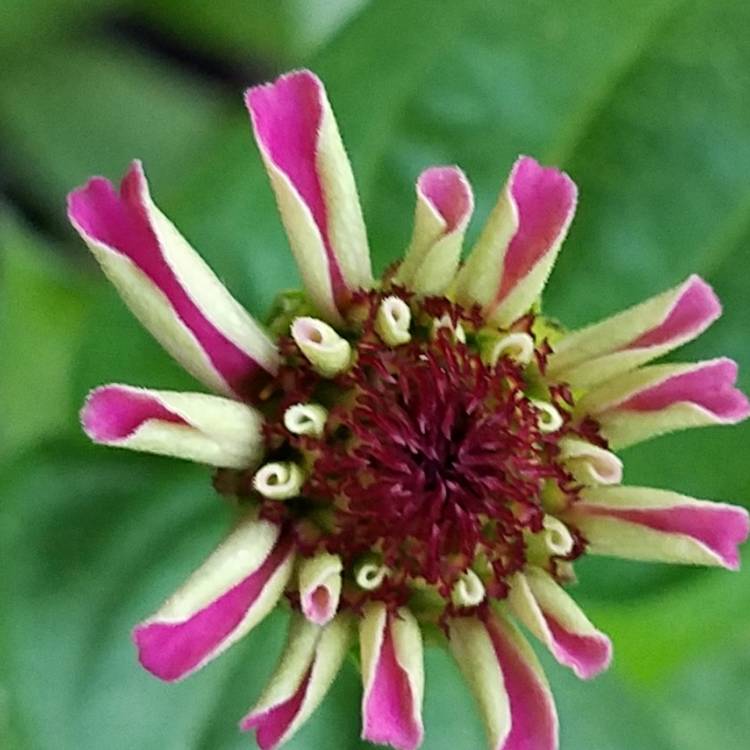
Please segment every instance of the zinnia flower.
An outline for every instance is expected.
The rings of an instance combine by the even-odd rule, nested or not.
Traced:
[[[724,358],[689,364],[648,364],[700,334],[721,314],[712,288],[696,276],[618,315],[570,333],[541,313],[538,301],[577,206],[576,186],[568,176],[526,157],[518,158],[474,248],[461,263],[462,240],[474,206],[470,184],[457,166],[429,167],[417,180],[414,231],[403,261],[374,281],[355,183],[323,85],[312,72],[298,71],[246,92],[253,129],[306,290],[282,295],[266,330],[248,315],[152,201],[140,162],[132,163],[118,193],[107,179],[95,178],[69,196],[69,217],[129,307],[164,348],[216,396],[107,385],[92,391],[81,414],[85,431],[95,442],[189,459],[216,467],[214,487],[237,503],[241,514],[226,540],[158,611],[135,628],[134,639],[142,666],[165,681],[181,680],[227,650],[283,600],[292,612],[287,644],[276,673],[240,727],[255,730],[262,750],[279,747],[295,733],[320,703],[357,636],[363,684],[362,738],[405,750],[422,744],[423,634],[437,635],[453,653],[475,695],[492,750],[552,750],[558,746],[558,721],[548,684],[518,622],[581,678],[591,678],[610,664],[611,644],[566,593],[575,560],[586,553],[737,569],[739,544],[749,535],[747,511],[658,489],[620,486],[623,466],[612,450],[676,429],[737,422],[749,415],[748,400],[735,388],[736,364]]]

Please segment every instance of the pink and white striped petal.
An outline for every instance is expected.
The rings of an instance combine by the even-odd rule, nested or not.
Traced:
[[[692,364],[660,365],[646,367],[620,376],[586,394],[578,403],[576,411],[580,415],[593,416],[600,424],[602,433],[614,448],[621,448],[669,432],[699,426],[739,423],[750,415],[750,404],[746,396],[734,387],[737,379],[737,364],[730,359],[721,358]]]
[[[456,166],[439,166],[426,169],[419,177],[416,188],[417,198],[412,239],[404,259],[395,276],[395,281],[421,295],[434,295],[442,293],[454,279],[459,263],[464,235],[473,211],[474,202],[471,187],[464,173]]]
[[[697,337],[721,315],[721,305],[711,287],[698,276],[693,275],[680,285],[611,317],[565,336],[556,344],[548,362],[547,375],[550,380],[565,381],[577,388],[591,388],[653,360]]]
[[[301,559],[299,566],[299,592],[301,609],[307,619],[320,626],[327,624],[335,615],[338,608],[342,584],[342,562],[338,555],[322,552],[313,557]]]
[[[559,663],[571,668],[577,676],[583,679],[590,679],[609,667],[612,656],[612,646],[609,638],[595,628],[571,597],[542,568],[528,568],[525,572],[516,574],[511,583],[509,603],[514,614],[550,651]]]
[[[151,390],[116,384],[99,387],[90,393],[81,413],[81,421],[86,434],[96,443],[156,454],[173,456],[218,467],[237,468],[254,468],[264,454],[263,417],[257,410],[239,402],[207,394]]]
[[[275,374],[278,364],[278,354],[272,340],[230,294],[211,270],[152,201],[141,163],[134,160],[122,181],[119,193],[108,180],[97,176],[68,196],[68,217],[134,314],[170,354],[192,374],[210,388],[223,395],[245,397],[252,396],[267,373]]]
[[[204,563],[188,580],[157,612],[134,629],[133,638],[138,649],[141,665],[157,677],[169,682],[183,679],[222,653],[247,633],[267,615],[279,600],[290,577],[294,559],[293,543],[281,534],[277,525],[248,516],[244,518]]]
[[[694,499],[667,490],[633,487],[598,487],[584,489],[580,499],[564,513],[564,519],[579,529],[588,542],[588,552],[637,560],[714,566],[737,570],[740,562],[738,547],[747,539],[750,528],[747,511],[743,508],[727,504]]]
[[[423,652],[422,639],[419,625],[409,609],[402,608],[394,612],[388,612],[383,602],[370,602],[364,608],[360,626],[361,665],[364,690],[362,702],[362,739],[378,744],[387,744],[399,750],[415,750],[421,745],[423,737],[422,708],[424,685]]]
[[[501,616],[490,614],[484,619],[464,617],[451,619],[448,624],[450,648],[477,701],[488,738],[490,750],[557,750],[559,745],[557,712],[548,684],[537,659],[525,639],[511,623]]]
[[[274,191],[284,225],[307,291],[321,315],[331,322],[339,322],[353,290],[372,285],[371,268],[365,228],[353,175],[323,83],[310,70],[300,70],[282,76],[272,83],[248,89],[245,96],[256,140]]]
[[[530,157],[521,157],[515,162],[508,179],[477,243],[457,277],[456,294],[458,301],[465,305],[480,304],[488,321],[505,327],[528,311],[541,295],[574,215],[577,201],[577,186],[566,174],[552,168],[543,167]]]
[[[261,750],[274,750],[282,745],[294,735],[320,704],[331,685],[343,662],[351,639],[352,623],[349,614],[340,614],[323,628],[311,623],[298,613],[293,613],[284,653],[275,672],[256,705],[241,721],[240,727],[243,731],[256,730],[256,741]]]

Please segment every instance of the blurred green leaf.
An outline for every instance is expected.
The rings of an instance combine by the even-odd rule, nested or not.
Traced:
[[[310,54],[326,41],[343,24],[371,0],[338,0],[332,3],[328,0],[255,0],[249,8],[246,0],[219,0],[211,3],[210,7],[200,0],[164,0],[158,3],[145,2],[140,5],[144,13],[171,34],[179,34],[181,38],[214,53],[228,53],[239,59],[265,57],[280,65],[292,64],[301,56]]]
[[[192,170],[199,142],[215,130],[224,113],[223,92],[174,69],[166,68],[135,49],[113,41],[72,41],[64,39],[38,48],[33,57],[21,56],[3,69],[4,86],[0,89],[0,127],[4,142],[4,159],[57,224],[64,225],[65,194],[93,174],[103,174],[117,181],[133,157],[143,158],[147,173],[158,188],[162,180],[176,186]]]
[[[91,24],[101,14],[117,6],[127,4],[130,0],[67,0],[63,2],[56,0],[4,0],[2,10],[2,23],[0,23],[0,60],[4,66],[20,56],[27,57],[30,48],[55,41],[75,28]]]
[[[285,628],[285,615],[274,614],[231,652],[201,671],[199,677],[174,686],[163,685],[139,668],[128,634],[133,625],[158,606],[200,562],[221,537],[231,515],[213,495],[206,469],[93,448],[82,450],[58,443],[20,460],[0,475],[0,562],[14,574],[2,579],[2,602],[14,612],[5,624],[8,645],[5,671],[12,689],[12,709],[29,731],[31,748],[98,748],[104,736],[110,748],[157,750],[247,748],[248,740],[240,735],[235,724],[258,696],[280,650]],[[357,678],[350,666],[345,670],[318,721],[289,746],[298,750],[309,746],[358,747]]]
[[[62,430],[75,431],[77,405],[73,403],[72,372],[77,351],[84,332],[85,309],[90,296],[81,277],[73,273],[53,251],[0,207],[0,376],[0,391],[3,407],[3,416],[0,422],[0,460],[5,459],[15,451],[41,437]]]
[[[744,42],[750,9],[736,0],[643,0],[611,6],[594,0],[500,4],[477,0],[439,6],[427,0],[377,0],[358,13],[310,64],[324,78],[358,177],[377,267],[398,259],[409,237],[416,174],[431,163],[457,162],[466,169],[478,195],[474,237],[518,152],[563,165],[582,187],[579,214],[549,289],[548,309],[573,326],[595,319],[675,283],[692,270],[706,274],[725,300],[726,314],[707,336],[678,356],[699,358],[728,353],[750,367],[746,297],[750,204],[745,176],[750,166],[750,49]],[[256,695],[279,647],[283,617],[271,619],[241,646],[186,684],[167,688],[139,673],[124,634],[189,572],[217,539],[227,515],[214,506],[205,472],[174,464],[57,445],[16,465],[4,480],[0,522],[3,561],[15,574],[2,581],[13,616],[7,624],[15,711],[39,748],[100,747],[103,737],[116,748],[228,748],[246,746],[233,724]],[[8,70],[9,93],[0,94],[0,128],[7,133],[14,165],[46,207],[58,212],[64,192],[94,171],[117,176],[132,155],[145,155],[156,198],[242,301],[261,318],[277,290],[298,282],[239,96],[233,102],[129,48],[86,44],[72,51],[65,41]],[[748,609],[748,576],[590,559],[580,565],[580,594],[594,618],[615,636],[615,673],[583,686],[554,665],[549,668],[560,706],[564,748],[668,750],[745,746],[747,730],[742,721],[719,724],[724,704],[740,713],[744,661],[711,655],[730,651]],[[748,427],[686,433],[632,449],[626,453],[628,482],[668,486],[700,496],[750,503],[744,453]],[[86,335],[73,378],[73,404],[97,382],[116,380],[163,387],[194,387],[130,316],[111,290],[98,286],[87,308]],[[306,43],[283,17],[289,5],[258,4],[256,15],[211,17],[191,1],[180,19],[171,2],[155,8],[150,17],[211,49],[239,50],[244,39],[254,39],[258,50],[292,66]],[[431,650],[427,656],[427,749],[478,746],[482,738],[469,697],[447,655]],[[323,710],[291,747],[359,747],[358,677],[348,664]],[[203,23],[216,23],[210,39],[199,36]]]
[[[594,622],[612,637],[615,647],[615,661],[618,671],[638,686],[663,685],[686,660],[692,660],[726,647],[747,631],[750,620],[750,572],[745,568],[742,572],[702,571],[691,580],[669,590],[649,590],[639,601],[590,601],[574,592]],[[609,560],[598,559],[599,568],[607,571]]]
[[[660,713],[675,746],[681,750],[704,750],[708,748],[720,748],[724,750],[745,750],[750,732],[750,692],[748,688],[748,675],[750,671],[750,636],[745,620],[745,637],[736,640],[729,646],[720,651],[715,651],[686,666],[666,688],[663,699],[657,701],[655,707]]]

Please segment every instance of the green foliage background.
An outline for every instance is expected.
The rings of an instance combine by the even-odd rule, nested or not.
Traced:
[[[699,272],[715,286],[725,303],[725,317],[679,358],[706,358],[725,353],[741,361],[745,389],[750,388],[750,307],[747,302],[750,255],[750,5],[740,0],[512,0],[406,0],[215,0],[67,0],[5,0],[0,11],[0,185],[8,190],[0,214],[0,747],[47,750],[223,750],[254,746],[235,724],[257,695],[280,647],[284,615],[274,615],[228,654],[182,685],[164,687],[137,668],[129,628],[162,600],[215,544],[228,520],[202,468],[88,446],[78,431],[76,412],[88,388],[111,380],[166,388],[191,383],[129,316],[64,221],[64,194],[95,172],[117,179],[131,158],[143,157],[157,199],[250,310],[262,316],[276,291],[298,283],[241,102],[242,85],[306,64],[324,77],[355,167],[378,270],[399,256],[409,236],[415,176],[430,163],[458,163],[468,172],[478,198],[473,237],[518,152],[564,167],[581,186],[579,213],[546,296],[547,309],[573,326],[605,315]],[[617,644],[614,669],[591,684],[582,684],[545,658],[562,717],[564,750],[742,750],[750,737],[750,567],[737,574],[587,559],[579,567],[578,598]],[[626,452],[626,480],[750,505],[747,454],[750,425],[671,436]],[[427,653],[426,750],[483,747],[481,727],[455,668],[443,652]],[[290,748],[358,748],[358,676],[348,664],[319,712]],[[212,76],[190,62],[192,58],[211,62]]]

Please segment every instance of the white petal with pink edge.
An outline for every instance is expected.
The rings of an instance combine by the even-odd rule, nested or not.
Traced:
[[[602,321],[566,335],[556,343],[548,361],[547,376],[550,380],[565,381],[577,388],[591,388],[657,358],[695,338],[721,315],[721,306],[711,287],[699,277],[694,275],[678,286]]]
[[[264,454],[264,441],[262,433],[263,417],[257,410],[239,402],[212,395],[143,389],[119,384],[99,387],[90,393],[81,412],[81,421],[87,435],[96,443],[191,460],[217,467],[238,468],[254,468]]]
[[[478,241],[458,275],[456,283],[456,298],[464,305],[480,304],[488,321],[505,327],[527,311],[539,299],[575,212],[578,190],[568,175],[551,168],[545,168],[529,157],[520,157],[514,164],[508,179]]]
[[[395,281],[421,295],[434,295],[442,293],[454,278],[459,263],[464,235],[473,211],[473,195],[470,184],[461,170],[453,165],[427,168],[418,178],[416,190],[417,198],[412,239],[404,259],[395,276]]]
[[[609,667],[612,655],[612,646],[608,637],[595,628],[571,597],[542,568],[529,568],[523,573],[518,573],[513,577],[508,601],[515,616],[543,643],[547,646],[554,657],[562,664],[571,668],[581,679],[590,679]]]
[[[635,487],[597,487],[584,489],[580,500],[576,502],[563,514],[566,521],[576,527],[587,538],[588,552],[638,560],[716,566],[737,570],[740,561],[738,547],[747,539],[750,528],[748,513],[744,508],[722,503],[695,499],[665,490]]]
[[[601,432],[614,448],[621,448],[668,432],[707,425],[734,424],[747,418],[750,413],[750,405],[746,396],[735,387],[738,369],[736,363],[726,357],[713,360],[688,364],[671,364],[650,366],[622,375],[587,393],[576,405],[576,414],[594,417],[601,426]]]
[[[414,750],[421,745],[423,737],[422,708],[424,685],[423,650],[420,628],[412,613],[406,607],[390,613],[382,602],[370,602],[364,608],[359,630],[363,686],[362,713],[362,739],[379,744],[387,744],[399,750]]]
[[[307,291],[321,314],[331,322],[339,322],[353,290],[373,284],[365,228],[353,175],[323,83],[311,71],[301,70],[282,76],[272,83],[249,89],[245,97],[257,143],[275,193],[281,216]]]
[[[261,750],[276,750],[293,736],[321,703],[340,668],[346,655],[352,632],[352,620],[349,614],[340,614],[322,628],[310,622],[298,613],[293,613],[285,648],[278,666],[254,708],[242,719],[240,726],[243,731],[256,730],[256,740]]]
[[[278,353],[271,339],[226,289],[211,270],[152,201],[140,161],[134,161],[123,179],[119,194],[108,180],[96,177],[67,197],[69,218],[133,313],[170,354],[205,385],[224,395],[252,396],[265,373],[275,373],[278,366]]]
[[[180,589],[172,595],[158,611],[134,629],[133,638],[138,649],[140,662],[149,672],[166,681],[180,680],[197,670],[230,647],[263,619],[277,603],[290,577],[294,559],[294,549],[291,541],[280,535],[279,527],[250,515],[244,518]]]
[[[453,618],[448,622],[450,647],[478,704],[487,735],[490,750],[558,750],[558,720],[555,705],[546,679],[539,663],[530,647],[518,630],[502,615],[488,614],[485,620],[468,617]]]
[[[342,561],[338,555],[322,552],[312,557],[301,559],[299,566],[299,589],[301,609],[306,618],[317,625],[324,625],[334,617],[338,608],[342,584]]]

